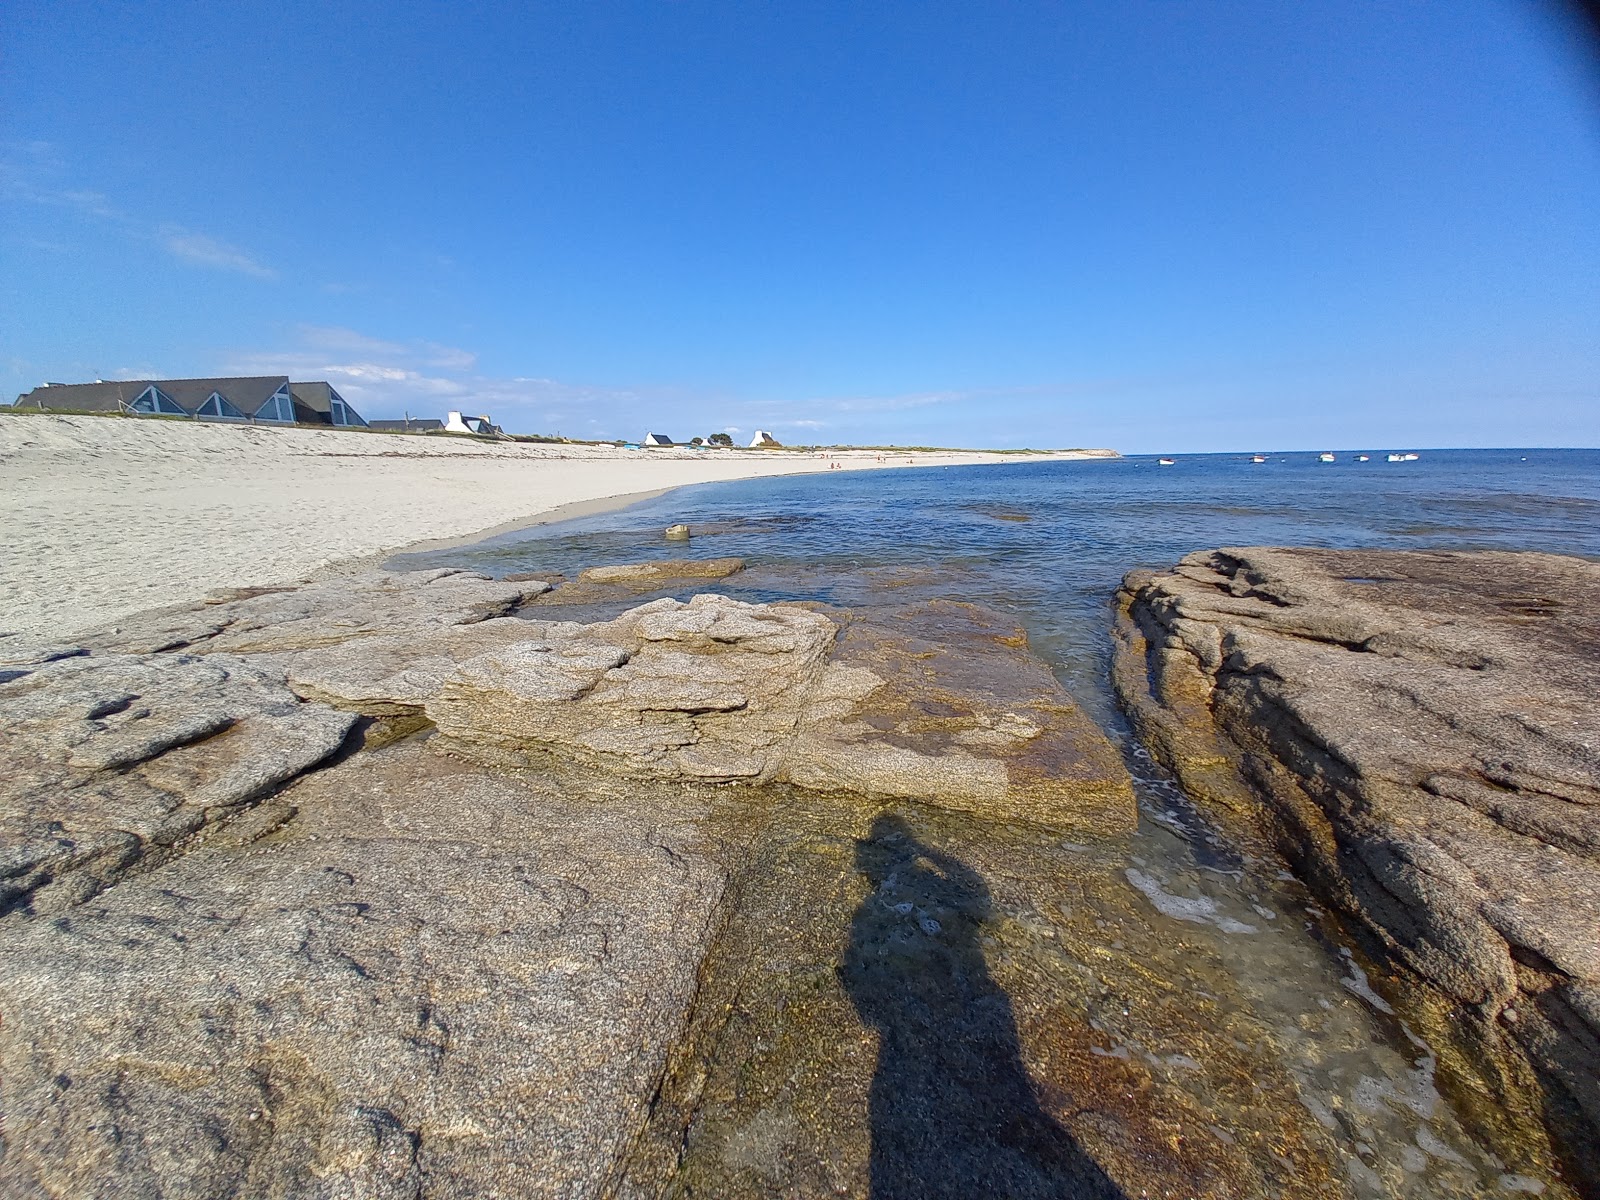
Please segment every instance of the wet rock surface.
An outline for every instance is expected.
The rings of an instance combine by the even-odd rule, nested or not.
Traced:
[[[590,623],[505,619],[376,635],[288,659],[288,682],[300,695],[377,716],[419,711],[440,730],[440,748],[488,763],[528,765],[549,756],[630,777],[702,782],[788,782],[878,796],[929,797],[936,803],[1064,828],[1082,825],[1103,833],[1131,827],[1135,816],[1127,775],[1114,748],[1027,650],[1020,628],[974,606],[945,602],[912,606],[868,619],[796,605],[755,605],[707,593],[684,602],[665,597],[636,607],[609,621]]]
[[[1600,1194],[1600,801],[1600,725],[1593,684],[1600,657],[1600,566],[1583,560],[1536,554],[1251,549],[1194,554],[1169,573],[1129,575],[1122,594],[1116,683],[1145,742],[1243,838],[1269,841],[1320,896],[1346,917],[1384,971],[1379,986],[1442,1049],[1443,1067],[1481,1130],[1509,1153],[1540,1159],[1541,1123],[1552,1130],[1572,1176],[1588,1194]]]
[[[795,804],[779,792],[764,835],[733,884],[734,913],[710,955],[689,1031],[674,1052],[652,1117],[626,1161],[621,1196],[1116,1197],[1339,1196],[1347,1192],[1329,1136],[1298,1102],[1296,1081],[1280,1066],[1281,1035],[1215,989],[1214,967],[1194,945],[1154,928],[1120,876],[1117,848],[1060,842],[1026,826],[1005,827],[944,810],[905,806],[872,812],[837,795]]]

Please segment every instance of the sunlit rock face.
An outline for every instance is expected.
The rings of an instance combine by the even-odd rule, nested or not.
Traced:
[[[238,656],[132,655],[92,657],[62,652],[0,687],[0,838],[0,913],[20,908],[48,913],[85,899],[129,874],[151,869],[176,854],[184,843],[237,817],[271,791],[335,753],[356,719],[353,714],[303,702],[283,685],[282,674],[262,670]]]
[[[7,1196],[451,1197],[596,1195],[647,1109],[668,1050],[685,1019],[705,947],[717,930],[725,870],[704,852],[692,822],[704,807],[666,789],[621,803],[541,781],[494,776],[409,743],[362,754],[301,781],[230,828],[230,836],[193,844],[160,869],[133,876],[56,918],[6,921],[0,965],[0,1091],[7,1119],[0,1191]]]
[[[1529,1107],[1540,1107],[1580,1178],[1600,1190],[1600,714],[1593,697],[1600,652],[1600,564],[1542,554],[1286,550],[1251,548],[1192,554],[1170,572],[1130,574],[1123,587],[1116,683],[1147,744],[1244,836],[1269,839],[1320,894],[1348,916],[1395,973],[1393,992],[1452,1050],[1455,1078],[1480,1095],[1482,1124],[1512,1138],[1538,1137]]]
[[[191,647],[202,653],[230,652],[255,654],[331,646],[379,634],[467,625],[505,615],[550,589],[543,581],[501,582],[476,573],[447,569],[403,573],[375,572],[296,586],[223,590],[195,603],[170,607],[122,619],[115,625],[86,632],[75,641],[84,648],[99,651],[150,653]]]
[[[1020,629],[974,606],[940,601],[867,617],[788,604],[754,605],[707,593],[685,602],[667,598],[640,605],[609,621],[590,623],[505,619],[376,632],[289,658],[287,679],[299,695],[376,716],[416,710],[438,727],[441,749],[483,761],[524,764],[546,755],[631,777],[711,782],[793,782],[806,787],[928,799],[937,804],[1064,827],[1087,824],[1102,831],[1131,827],[1135,814],[1126,773],[1114,749],[1028,650]]]

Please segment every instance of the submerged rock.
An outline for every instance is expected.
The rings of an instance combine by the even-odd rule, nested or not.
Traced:
[[[1143,738],[1192,793],[1226,817],[1240,837],[1271,841],[1310,885],[1364,934],[1368,948],[1390,973],[1385,994],[1448,1051],[1443,1065],[1481,1129],[1510,1154],[1543,1161],[1539,1117],[1552,1129],[1580,1185],[1600,1195],[1600,751],[1594,680],[1600,659],[1600,564],[1540,554],[1231,549],[1188,556],[1171,572],[1130,574],[1122,591],[1115,683]]]
[[[742,571],[745,565],[744,560],[736,557],[699,560],[677,559],[589,568],[580,572],[579,581],[590,583],[619,584],[646,588],[659,586],[669,582],[723,578]]]

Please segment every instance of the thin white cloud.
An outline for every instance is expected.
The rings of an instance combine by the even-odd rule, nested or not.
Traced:
[[[448,369],[469,370],[477,364],[477,354],[450,346],[429,342],[418,343],[425,354],[425,360],[429,366]]]
[[[936,391],[877,397],[857,397],[832,401],[832,407],[841,412],[874,412],[897,411],[958,402],[976,397],[985,393],[974,391]]]
[[[666,429],[685,437],[718,429],[738,438],[753,427],[799,431],[830,430],[829,437],[867,435],[882,439],[885,430],[906,426],[905,437],[919,438],[931,415],[916,412],[929,407],[988,404],[1042,395],[1061,396],[1104,388],[1105,384],[1074,383],[1043,387],[1003,387],[915,392],[884,396],[852,395],[792,400],[747,399],[665,386],[620,387],[570,382],[538,375],[496,376],[481,371],[474,352],[430,340],[386,339],[344,327],[307,324],[296,327],[286,347],[233,353],[219,365],[226,374],[287,374],[296,380],[327,379],[367,418],[413,415],[443,416],[449,408],[487,414],[513,432],[613,434],[638,440],[647,428]]]
[[[170,254],[190,264],[235,272],[256,278],[269,280],[277,278],[277,272],[257,261],[241,249],[205,234],[170,225],[161,227],[159,235],[161,243]]]
[[[246,251],[212,235],[168,223],[152,223],[119,209],[103,192],[75,187],[65,182],[68,167],[48,142],[34,141],[11,146],[0,157],[0,197],[8,201],[66,209],[115,228],[132,241],[153,242],[180,261],[192,266],[229,271],[264,280],[277,279],[277,272]]]
[[[297,327],[297,335],[300,341],[315,349],[339,353],[361,353],[382,356],[399,356],[407,353],[407,348],[400,343],[373,338],[344,327],[303,324]]]

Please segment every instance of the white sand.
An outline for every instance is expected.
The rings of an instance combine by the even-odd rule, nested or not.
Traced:
[[[214,588],[290,582],[427,540],[463,538],[492,527],[534,523],[554,510],[693,483],[830,470],[818,455],[786,451],[619,450],[608,447],[490,443],[470,439],[111,418],[5,414],[0,426],[0,630],[55,639],[142,609],[198,599]],[[1039,461],[1039,457],[944,452],[880,457],[869,450],[833,453],[846,469],[961,463]]]

